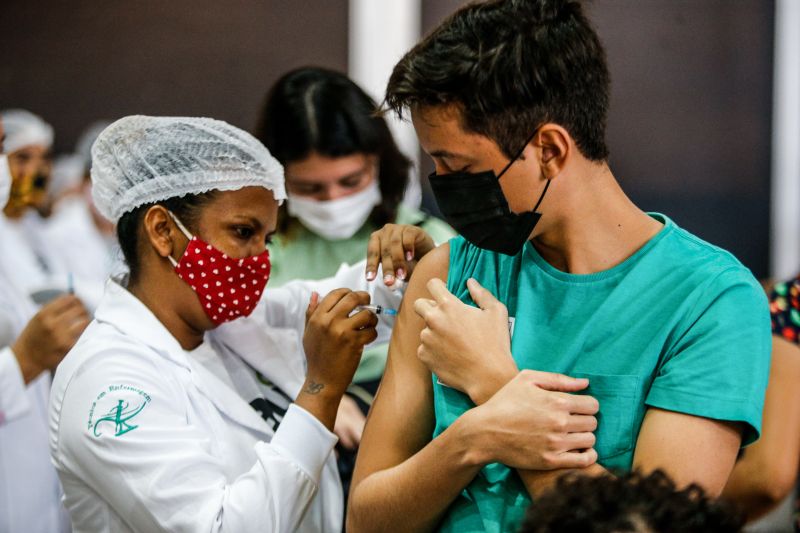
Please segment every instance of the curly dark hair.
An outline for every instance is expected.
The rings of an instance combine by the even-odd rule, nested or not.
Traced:
[[[378,105],[354,82],[342,73],[319,67],[304,67],[285,73],[269,91],[263,106],[255,135],[283,165],[302,160],[314,152],[333,158],[359,153],[377,156],[379,161],[378,180],[383,201],[371,212],[370,220],[375,227],[380,227],[396,219],[398,208],[409,180],[410,161],[399,150],[384,117],[377,113]],[[290,219],[284,205],[280,212],[278,232],[288,232]]]
[[[593,161],[607,160],[608,151],[605,141],[606,118],[609,101],[610,80],[604,48],[577,0],[494,0],[465,6],[454,13],[403,57],[395,67],[388,83],[384,105],[402,116],[404,109],[411,108],[455,104],[460,109],[462,126],[466,131],[483,135],[495,141],[509,159],[537,127],[547,122],[557,123],[568,131],[585,157]]]
[[[662,471],[657,470],[647,475],[634,471],[617,476],[607,475],[597,477],[578,475],[567,475],[558,480],[555,487],[540,497],[529,509],[520,533],[578,532],[583,533],[718,533],[741,532],[743,525],[743,516],[726,502],[709,498],[700,486],[692,485],[685,489],[678,490],[672,480]]]

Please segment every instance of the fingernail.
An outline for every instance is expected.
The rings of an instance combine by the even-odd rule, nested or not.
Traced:
[[[405,280],[406,274],[404,269],[403,268],[399,268],[396,272],[397,277],[402,280]]]
[[[411,250],[407,251],[406,250],[405,256],[407,261],[409,261],[413,260],[414,255],[413,251],[409,251]]]
[[[367,271],[369,272],[366,272],[366,278],[368,281],[372,281],[375,279],[376,275],[376,273],[371,271]]]
[[[384,283],[388,285],[389,284],[393,283],[395,277],[390,274],[386,274],[383,279]]]

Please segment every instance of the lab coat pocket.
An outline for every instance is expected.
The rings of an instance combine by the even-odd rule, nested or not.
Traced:
[[[599,412],[597,416],[598,426],[595,432],[596,440],[595,449],[598,454],[599,461],[625,453],[631,450],[634,445],[635,431],[633,425],[639,408],[638,404],[641,393],[639,385],[640,379],[637,375],[606,375],[576,372],[571,372],[570,375],[577,378],[585,378],[589,380],[589,387],[580,393],[590,395],[599,401]]]

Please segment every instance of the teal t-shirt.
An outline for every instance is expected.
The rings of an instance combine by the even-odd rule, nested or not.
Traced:
[[[548,265],[530,242],[514,257],[479,249],[459,237],[450,241],[449,290],[466,303],[473,305],[465,283],[472,276],[507,306],[512,326],[512,354],[519,368],[562,373],[590,379],[587,393],[598,399],[600,406],[595,447],[602,467],[630,470],[636,441],[647,407],[652,407],[720,420],[740,422],[744,425],[744,445],[758,438],[770,362],[771,338],[767,298],[752,274],[728,253],[693,236],[662,215],[652,214],[665,227],[630,258],[610,270],[588,275],[568,274]],[[487,465],[452,504],[441,526],[441,531],[478,532],[516,531],[531,500],[516,472],[501,464]],[[434,375],[435,438],[473,405],[468,396],[438,383]]]

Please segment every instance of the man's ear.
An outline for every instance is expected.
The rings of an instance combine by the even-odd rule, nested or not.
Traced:
[[[165,258],[169,256],[176,257],[182,255],[182,250],[176,249],[176,234],[180,233],[165,207],[159,205],[155,205],[147,210],[143,218],[144,230],[147,240],[158,255]]]
[[[545,177],[551,179],[557,176],[563,169],[566,165],[567,160],[571,155],[573,147],[573,143],[569,134],[564,128],[556,124],[547,123],[540,127],[533,139],[532,143],[536,149],[536,154]]]

